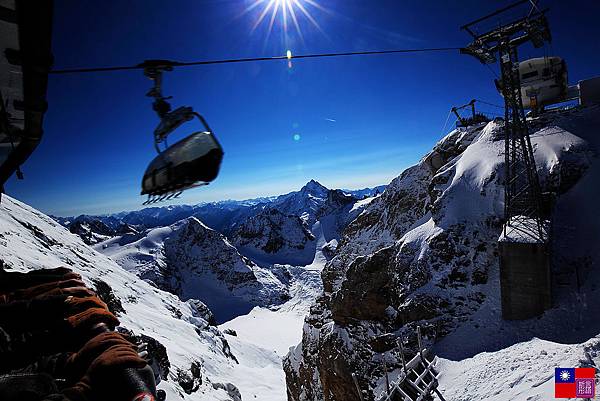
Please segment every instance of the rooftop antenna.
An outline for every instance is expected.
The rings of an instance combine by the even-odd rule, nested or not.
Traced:
[[[461,53],[473,56],[483,64],[492,64],[499,60],[501,76],[497,84],[504,98],[505,120],[505,214],[504,236],[509,235],[509,231],[518,228],[528,227],[525,234],[537,243],[546,243],[548,239],[542,214],[540,186],[522,100],[517,48],[530,41],[536,49],[542,47],[544,43],[551,41],[551,34],[545,14],[546,10],[539,10],[536,0],[521,0],[462,26],[461,29],[467,32],[473,37],[473,41],[466,47],[461,49]],[[476,34],[474,26],[527,3],[532,7],[526,16],[504,25],[500,25],[482,34]],[[533,221],[534,224],[526,224]]]

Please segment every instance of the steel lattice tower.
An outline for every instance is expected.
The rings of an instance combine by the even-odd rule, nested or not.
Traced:
[[[461,27],[474,37],[474,41],[460,52],[472,55],[484,64],[493,64],[499,57],[501,78],[496,83],[504,98],[505,106],[505,180],[504,184],[505,194],[505,216],[504,235],[512,235],[539,243],[546,243],[548,239],[545,220],[542,213],[541,194],[537,171],[523,106],[517,49],[520,45],[530,42],[537,48],[543,46],[544,42],[551,40],[550,31],[544,13],[534,6],[527,16],[507,24],[499,26],[483,34],[473,33],[473,26],[515,7],[530,2],[525,0],[504,8]]]

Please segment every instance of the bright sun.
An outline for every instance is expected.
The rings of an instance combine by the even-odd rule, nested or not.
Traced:
[[[317,29],[322,32],[321,28],[315,19],[311,14],[307,5],[322,11],[327,11],[314,0],[255,0],[244,12],[248,12],[262,5],[258,18],[253,25],[251,32],[254,32],[264,21],[268,21],[268,28],[267,37],[269,36],[278,17],[279,16],[283,29],[283,33],[287,34],[290,25],[293,25],[301,40],[303,41],[303,37],[301,27],[301,17],[305,18]]]

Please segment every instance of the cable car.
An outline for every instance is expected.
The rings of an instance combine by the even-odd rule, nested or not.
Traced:
[[[149,164],[142,178],[142,188],[141,195],[149,195],[143,205],[178,197],[184,190],[203,185],[207,185],[217,177],[224,154],[221,146],[204,118],[190,107],[180,107],[172,111],[170,105],[166,100],[171,99],[162,95],[162,71],[172,71],[172,63],[165,60],[147,60],[142,64],[145,75],[154,81],[154,86],[146,95],[154,98],[153,108],[161,120],[154,132],[154,144],[158,154]],[[192,133],[170,146],[167,145],[167,137],[185,123],[197,118],[205,130]],[[160,149],[160,143],[164,143],[165,149]]]
[[[161,152],[149,163],[142,180],[142,195],[148,195],[155,198],[149,199],[146,204],[165,199],[179,196],[184,190],[201,185],[206,185],[217,177],[224,153],[219,143],[203,118],[197,113],[192,112],[194,116],[200,120],[206,130],[192,133]]]
[[[568,84],[568,75],[566,63],[561,57],[543,57],[541,58],[533,58],[519,63],[519,72],[521,84],[521,95],[524,108],[535,110],[540,110],[545,106],[563,101],[567,98]]]

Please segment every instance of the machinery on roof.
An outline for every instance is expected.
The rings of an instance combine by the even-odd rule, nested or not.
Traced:
[[[539,111],[545,106],[561,102],[567,99],[568,87],[568,75],[566,63],[561,57],[540,57],[523,61],[518,64],[519,73],[521,82],[521,96],[524,108]]]

